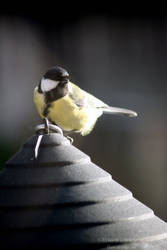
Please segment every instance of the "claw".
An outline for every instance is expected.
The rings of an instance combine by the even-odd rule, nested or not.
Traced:
[[[66,136],[66,137],[70,142],[72,145],[74,141],[74,139],[69,136]]]

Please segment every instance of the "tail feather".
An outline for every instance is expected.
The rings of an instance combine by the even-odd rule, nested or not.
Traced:
[[[121,115],[123,115],[131,117],[136,117],[138,114],[134,111],[128,109],[113,107],[104,107],[103,109],[103,113],[106,114]]]

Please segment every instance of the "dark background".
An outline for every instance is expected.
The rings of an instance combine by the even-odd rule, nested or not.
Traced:
[[[60,4],[46,2],[38,6],[24,6],[24,8],[15,7],[1,8],[0,17],[0,103],[1,110],[0,114],[0,161],[2,168],[6,160],[10,158],[29,137],[34,134],[34,127],[40,120],[33,103],[33,89],[47,69],[52,66],[57,65],[64,67],[70,72],[71,80],[84,89],[98,97],[110,105],[132,109],[138,112],[139,116],[133,119],[106,115],[100,118],[95,128],[91,134],[85,137],[74,135],[74,145],[89,155],[96,164],[110,172],[115,180],[132,191],[135,197],[154,210],[157,215],[167,221],[167,198],[166,194],[167,184],[167,118],[166,114],[167,106],[167,24],[166,7],[147,8],[142,6],[121,8],[103,7],[103,6],[88,8],[82,3],[73,5],[64,3]]]

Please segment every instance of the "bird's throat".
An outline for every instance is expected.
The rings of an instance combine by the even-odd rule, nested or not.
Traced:
[[[68,93],[68,88],[65,84],[65,86],[61,87],[63,86],[57,86],[56,88],[45,93],[45,103],[48,104],[53,102],[67,95]]]

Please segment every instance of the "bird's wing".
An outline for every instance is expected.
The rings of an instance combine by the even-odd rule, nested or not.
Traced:
[[[112,107],[111,107],[97,98],[83,90],[74,84],[70,82],[71,86],[71,91],[72,89],[70,96],[74,101],[76,105],[80,107],[84,107],[100,109],[104,112],[102,113],[118,115],[123,115],[131,117],[136,117],[137,115],[137,113],[131,110],[122,108]]]
[[[77,106],[83,107],[100,108],[104,107],[105,108],[109,107],[109,106],[97,98],[83,90],[74,84],[70,82],[72,90],[70,94],[70,96],[74,101]]]

